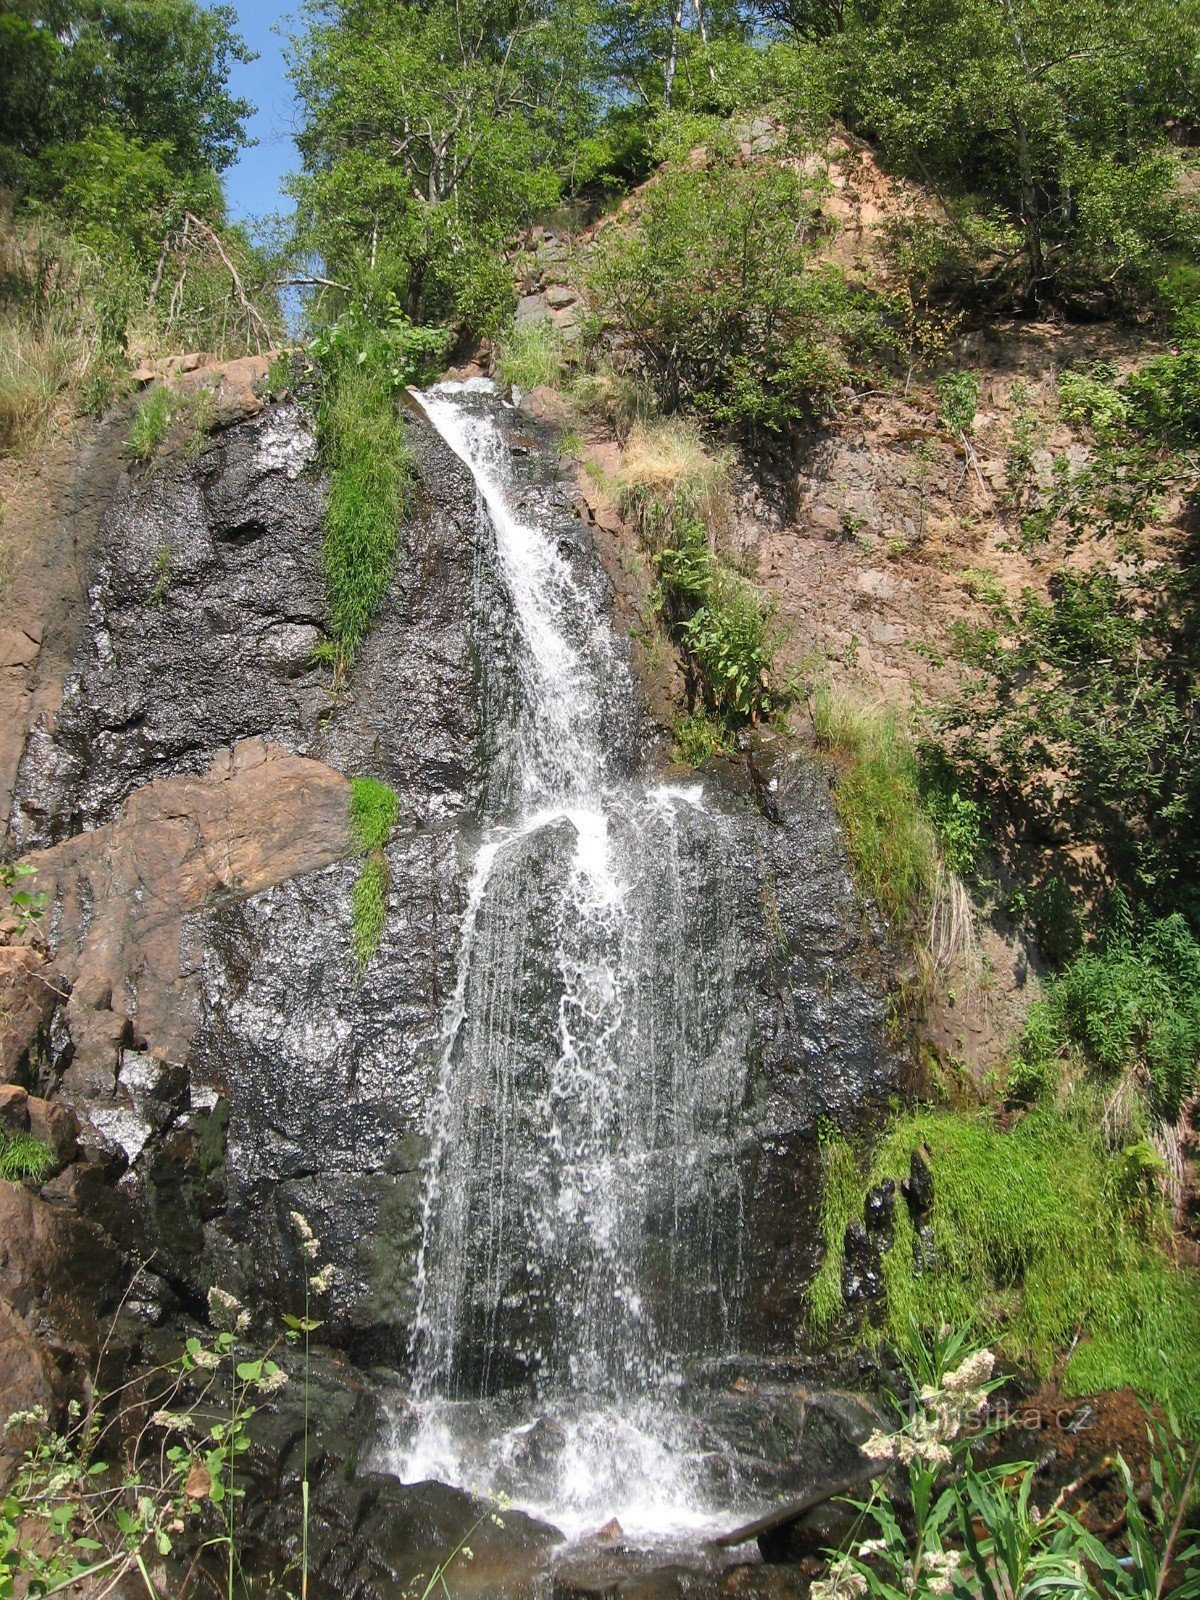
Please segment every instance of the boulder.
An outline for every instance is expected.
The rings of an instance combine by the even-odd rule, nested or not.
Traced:
[[[27,944],[0,945],[0,1084],[19,1083],[30,1084],[32,1060],[44,1044],[59,994],[47,960]]]
[[[0,1297],[0,1496],[4,1493],[26,1449],[33,1441],[35,1427],[29,1425],[8,1427],[9,1419],[15,1414],[41,1411],[50,1414],[54,1406],[56,1370],[48,1350],[34,1335],[27,1323],[4,1299]]]

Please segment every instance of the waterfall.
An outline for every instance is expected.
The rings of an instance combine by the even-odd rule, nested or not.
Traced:
[[[505,405],[488,382],[444,383],[416,397],[433,426],[474,476],[481,542],[478,582],[496,596],[501,619],[480,647],[489,767],[459,951],[456,989],[447,1008],[424,1191],[411,1398],[398,1422],[392,1465],[407,1479],[429,1477],[501,1491],[573,1531],[617,1515],[627,1533],[652,1534],[704,1524],[710,1513],[703,1432],[680,1398],[687,1364],[731,1349],[736,1333],[743,1210],[737,1147],[751,1030],[736,980],[740,951],[731,906],[740,865],[734,826],[700,782],[652,784],[626,756],[617,726],[636,704],[634,685],[600,597],[557,538],[547,510],[517,482],[503,424]]]

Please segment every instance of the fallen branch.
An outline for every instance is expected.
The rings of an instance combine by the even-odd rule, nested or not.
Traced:
[[[788,1502],[776,1509],[728,1533],[718,1536],[709,1542],[715,1547],[726,1548],[737,1546],[785,1524],[796,1520],[810,1510],[863,1484],[880,1473],[880,1463],[871,1463],[799,1498]]]

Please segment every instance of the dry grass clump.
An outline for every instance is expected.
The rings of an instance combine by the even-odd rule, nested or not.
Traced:
[[[695,521],[712,535],[728,522],[731,508],[731,458],[727,451],[710,451],[695,423],[678,417],[655,422],[641,422],[632,428],[624,444],[619,475],[619,498],[622,512],[632,517],[652,543],[667,528]]]

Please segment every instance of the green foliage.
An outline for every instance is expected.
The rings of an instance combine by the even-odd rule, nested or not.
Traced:
[[[1191,1426],[1200,1425],[1200,1377],[1194,1359],[1195,1329],[1200,1312],[1200,1280],[1193,1271],[1175,1266],[1148,1225],[1141,1197],[1113,1178],[1114,1164],[1096,1128],[1095,1108],[1085,1099],[1077,1113],[1041,1105],[1002,1132],[988,1115],[921,1110],[900,1117],[880,1142],[860,1194],[887,1178],[906,1178],[914,1152],[920,1152],[933,1177],[932,1237],[919,1239],[906,1205],[897,1205],[895,1242],[884,1258],[885,1331],[901,1350],[912,1350],[916,1332],[969,1323],[985,1337],[996,1337],[1009,1358],[1045,1374],[1060,1354],[1076,1345],[1064,1371],[1068,1393],[1129,1385],[1155,1402],[1170,1403]],[[827,1235],[826,1252],[841,1255],[841,1239]]]
[[[919,763],[914,749],[892,712],[858,705],[821,685],[813,699],[813,723],[818,744],[835,758],[839,769],[835,797],[849,856],[859,880],[889,918],[901,926],[910,926],[929,905],[934,892],[938,860],[937,839],[922,800]]]
[[[22,937],[31,925],[39,921],[44,914],[48,900],[48,891],[37,891],[23,886],[37,879],[37,868],[31,864],[19,862],[0,862],[0,889],[6,901],[5,915],[14,919],[16,938]]]
[[[641,197],[633,225],[602,234],[593,275],[593,292],[610,332],[631,341],[662,406],[669,412],[684,404],[750,433],[786,431],[821,412],[848,376],[855,346],[876,339],[863,303],[834,269],[811,265],[820,225],[817,201],[791,167],[767,163],[741,167],[719,151],[711,151],[704,166],[687,160],[668,163]]]
[[[27,1179],[39,1184],[55,1166],[54,1155],[48,1147],[26,1133],[0,1127],[0,1181],[19,1182]]]
[[[26,184],[47,149],[71,144],[102,128],[126,135],[147,147],[157,145],[167,150],[172,171],[182,176],[219,172],[228,167],[248,140],[242,123],[254,108],[228,94],[227,83],[233,65],[253,59],[236,32],[232,6],[205,7],[190,0],[56,0],[49,6],[9,0],[0,16],[0,182],[10,185]]]
[[[506,388],[514,388],[524,393],[541,386],[556,388],[561,384],[565,366],[565,353],[561,337],[548,317],[513,327],[501,339],[497,356],[497,368],[501,382]]]
[[[677,759],[686,765],[695,768],[727,749],[726,732],[722,725],[701,709],[696,709],[678,721],[673,729],[674,749]]]
[[[859,1514],[840,1553],[832,1552],[827,1576],[811,1586],[813,1600],[863,1595],[875,1600],[929,1600],[950,1594],[994,1600],[1030,1600],[1037,1595],[1086,1600],[1158,1600],[1169,1590],[1183,1600],[1200,1596],[1200,1530],[1195,1521],[1194,1493],[1200,1471],[1200,1450],[1188,1444],[1174,1415],[1148,1425],[1151,1492],[1148,1505],[1121,1455],[1116,1458],[1125,1501],[1117,1524],[1127,1531],[1129,1556],[1115,1554],[1063,1507],[1064,1493],[1045,1511],[1034,1505],[1034,1464],[1027,1461],[981,1467],[976,1460],[977,1445],[998,1426],[986,1419],[989,1396],[1000,1386],[990,1349],[969,1351],[965,1331],[944,1329],[928,1340],[916,1337],[906,1375],[906,1395],[892,1395],[896,1416],[892,1432],[872,1435],[863,1449],[879,1466],[865,1501],[851,1502]]]
[[[1200,338],[1194,336],[1175,352],[1154,358],[1129,377],[1124,386],[1130,421],[1137,428],[1169,446],[1194,447],[1200,437]]]
[[[1020,1049],[1018,1084],[1040,1089],[1054,1087],[1055,1064],[1077,1060],[1109,1085],[1125,1076],[1137,1075],[1151,1118],[1175,1124],[1182,1104],[1196,1089],[1200,1067],[1200,947],[1184,919],[1178,914],[1150,923],[1141,935],[1117,934],[1076,956],[1050,987],[1045,998],[1033,1003]]]
[[[972,431],[979,400],[979,380],[976,374],[965,371],[943,374],[937,381],[940,420],[944,429],[957,435],[964,435]]]
[[[309,345],[310,353],[327,373],[335,375],[350,366],[369,368],[376,378],[398,394],[411,385],[427,381],[444,362],[450,338],[447,329],[415,325],[401,309],[393,295],[385,294],[379,302],[355,302],[332,324],[320,330]]]
[[[557,200],[562,190],[561,165],[577,139],[592,128],[595,110],[587,64],[591,46],[583,14],[577,8],[515,0],[436,0],[420,7],[372,2],[314,13],[294,55],[293,75],[305,122],[298,140],[305,167],[296,184],[302,244],[321,256],[328,274],[360,298],[387,289],[415,321],[451,320],[480,332],[494,331],[511,307],[511,278],[501,254],[511,232]]]
[[[819,1269],[808,1289],[808,1320],[814,1331],[820,1333],[832,1327],[843,1311],[842,1278],[842,1246],[847,1228],[862,1212],[862,1173],[857,1159],[847,1140],[835,1130],[828,1130],[822,1135],[820,1144],[822,1179],[819,1224],[821,1235],[826,1244]]]
[[[1102,436],[1111,436],[1125,427],[1129,420],[1129,405],[1115,385],[1116,369],[1105,363],[1094,363],[1089,370],[1064,372],[1058,382],[1059,407],[1061,416],[1069,422],[1086,424]]]
[[[351,832],[357,848],[366,853],[383,848],[396,824],[399,812],[399,801],[397,795],[389,786],[369,777],[356,777],[351,782]]]
[[[927,740],[918,749],[919,770],[918,781],[923,805],[937,835],[942,856],[949,869],[961,878],[967,878],[973,873],[984,845],[982,812],[977,802],[962,792],[962,778],[941,747]]]
[[[717,566],[706,579],[695,576],[694,560],[689,567],[686,585],[678,587],[664,563],[668,554],[680,558],[681,550],[668,548],[659,559],[664,584],[679,600],[701,600],[694,611],[679,623],[679,632],[702,686],[703,696],[711,714],[721,722],[747,721],[770,709],[769,684],[774,651],[773,608],[746,580]]]
[[[969,657],[980,673],[938,716],[952,755],[987,795],[997,812],[1018,820],[1022,832],[1053,839],[1066,826],[1075,840],[1098,846],[1113,879],[1140,902],[1194,913],[1200,862],[1200,742],[1196,737],[1196,685],[1200,662],[1192,592],[1187,575],[1139,565],[1121,575],[1104,569],[1060,573],[1045,600],[1028,591],[1004,632],[989,629],[988,646]]]
[[[416,357],[406,345],[398,365],[377,358],[371,346],[347,347],[335,341],[324,347],[325,372],[318,422],[322,456],[330,475],[322,548],[329,608],[329,626],[341,671],[350,664],[361,645],[393,571],[411,466],[394,391]]]
[[[1194,218],[1175,187],[1176,158],[1168,146],[1174,119],[1192,117],[1190,62],[1197,46],[1197,8],[1167,0],[1005,0],[955,0],[849,0],[833,55],[850,126],[879,142],[892,163],[938,191],[964,234],[977,230],[976,281],[982,293],[1002,292],[1023,305],[1097,289],[1112,301],[1151,293],[1163,251],[1185,249],[1195,230]]]

